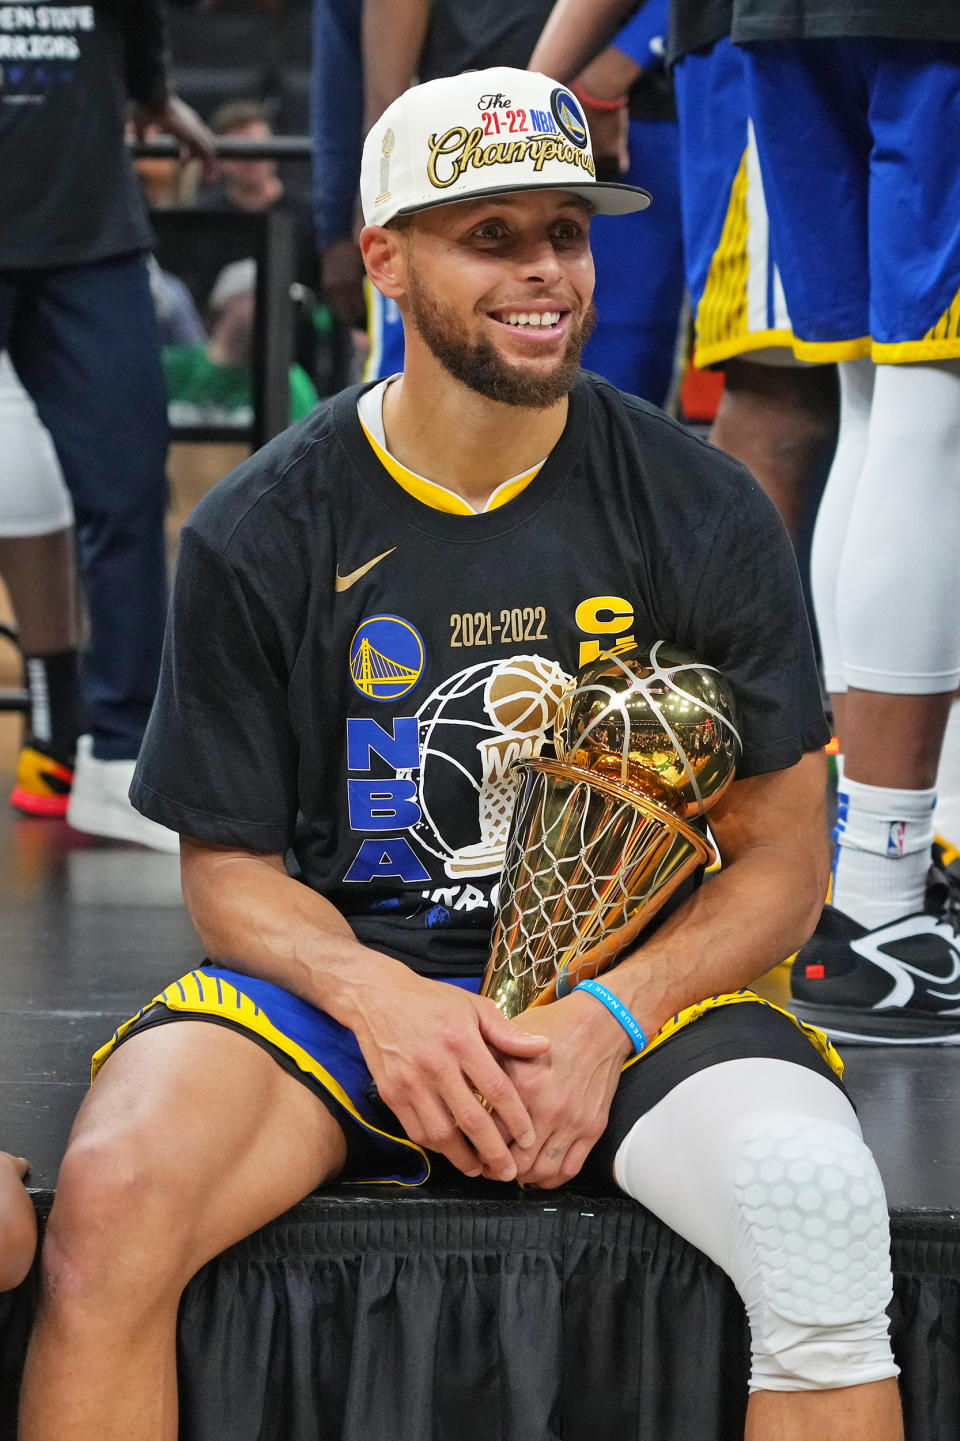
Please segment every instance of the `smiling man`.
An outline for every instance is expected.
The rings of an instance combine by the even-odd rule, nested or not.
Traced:
[[[43,1295],[25,1376],[22,1441],[172,1441],[177,1433],[175,1338],[179,1295],[203,1262],[335,1178],[422,1182],[432,1167],[552,1188],[578,1175],[611,1179],[724,1266],[742,1294],[753,1332],[748,1437],[897,1441],[903,1434],[884,1309],[890,1295],[889,1234],[882,1186],[824,1038],[742,988],[807,939],[819,914],[827,870],[822,746],[828,737],[792,553],[773,508],[739,465],[577,367],[592,320],[591,214],[643,208],[643,190],[596,183],[586,130],[574,96],[542,75],[498,69],[427,83],[395,101],[367,139],[362,178],[364,259],[372,282],[402,309],[408,339],[404,374],[341,394],[253,457],[202,501],[184,532],[162,682],[131,796],[142,811],[181,834],[184,897],[209,959],[165,989],[103,1047],[64,1162],[46,1240]],[[591,659],[662,636],[723,671],[736,695],[743,746],[738,775],[710,816],[724,866],[710,884],[685,895],[603,981],[510,1023],[480,994],[513,794],[512,760],[538,754],[570,677]]]

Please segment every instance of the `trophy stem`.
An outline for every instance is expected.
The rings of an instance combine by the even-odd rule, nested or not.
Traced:
[[[686,822],[629,785],[567,763],[536,758],[517,764],[521,782],[508,841],[484,991],[508,1017],[566,994],[579,981],[606,969],[645,927],[679,885],[713,854],[703,836]]]

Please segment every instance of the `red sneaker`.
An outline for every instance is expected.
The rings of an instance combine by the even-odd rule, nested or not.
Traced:
[[[67,758],[29,736],[19,754],[15,785],[10,797],[11,804],[19,811],[37,817],[65,818],[73,780],[72,758]]]

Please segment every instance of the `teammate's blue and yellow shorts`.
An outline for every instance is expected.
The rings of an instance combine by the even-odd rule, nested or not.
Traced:
[[[960,46],[900,40],[856,38],[756,43],[742,47],[751,109],[773,238],[799,357],[824,362],[870,357],[877,363],[928,362],[960,358]]]
[[[340,1180],[351,1182],[377,1182],[416,1186],[429,1178],[433,1157],[405,1136],[399,1121],[380,1098],[354,1034],[329,1015],[271,983],[208,962],[175,981],[119,1029],[92,1059],[93,1080],[114,1049],[142,1030],[177,1020],[202,1020],[230,1027],[248,1036],[317,1095],[340,1123],[347,1141],[347,1159]],[[789,1060],[819,1071],[839,1084],[843,1063],[824,1034],[747,990],[706,999],[671,1018],[639,1055],[626,1063],[611,1122],[586,1174],[609,1181],[614,1152],[634,1121],[685,1078],[712,1063],[754,1055]],[[481,983],[477,978],[448,981],[477,992]]]
[[[720,39],[707,51],[687,54],[673,71],[679,124],[680,183],[687,284],[694,316],[697,365],[704,367],[741,355],[792,362],[794,334],[770,235],[764,186],[751,117],[743,53],[727,39]]]

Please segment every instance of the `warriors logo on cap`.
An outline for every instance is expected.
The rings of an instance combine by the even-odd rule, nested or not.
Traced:
[[[551,111],[561,131],[573,144],[582,149],[586,148],[589,142],[589,135],[586,122],[573,96],[565,89],[558,87],[552,93],[550,99]]]

